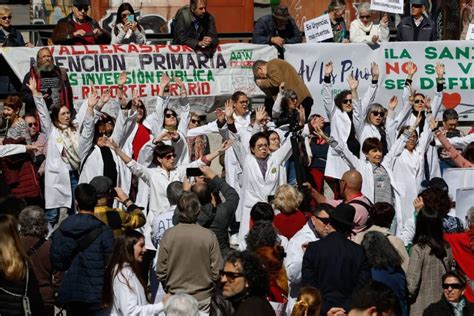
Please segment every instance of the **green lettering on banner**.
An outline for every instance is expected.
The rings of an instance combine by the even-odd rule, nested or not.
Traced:
[[[470,63],[465,66],[464,64],[460,63],[458,63],[458,64],[460,68],[463,72],[464,74],[468,75],[470,72],[470,68],[471,70],[472,63]]]
[[[474,47],[456,47],[452,48],[448,47],[444,47],[438,54],[438,48],[430,46],[425,48],[425,57],[428,59],[452,59],[450,60],[457,59],[474,59]]]
[[[426,74],[432,75],[436,73],[435,68],[436,67],[432,64],[428,64],[426,65],[425,66],[425,70]]]
[[[68,76],[71,86],[75,86],[78,85],[77,73],[68,73]]]
[[[428,78],[420,78],[420,85],[421,89],[432,89],[434,86],[434,81],[432,79]]]
[[[412,58],[409,52],[405,49],[404,48],[400,54],[396,54],[395,49],[385,49],[384,52],[385,58],[388,59],[410,59]]]
[[[245,49],[241,50],[231,51],[230,61],[245,61],[252,60],[252,56],[253,54],[252,50],[248,49]]]

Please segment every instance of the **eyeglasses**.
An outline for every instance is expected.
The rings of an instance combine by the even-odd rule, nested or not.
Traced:
[[[6,19],[11,20],[12,18],[12,16],[10,15],[8,16],[4,16],[0,18],[3,20],[8,20]]]
[[[347,104],[352,104],[352,99],[345,99],[341,102]]]
[[[77,10],[79,11],[83,11],[87,12],[89,10],[89,6],[85,5],[78,5],[80,6],[76,6]]]
[[[175,117],[176,119],[176,114],[172,113],[166,113],[165,116],[167,118]]]
[[[258,144],[255,146],[259,149],[268,148],[268,144]]]
[[[28,123],[28,126],[31,127],[36,127],[37,125],[37,123]]]
[[[221,270],[220,269],[219,274],[221,278],[224,276],[226,277],[227,281],[232,282],[237,278],[239,277],[243,277],[243,273],[232,272],[228,271]]]
[[[461,289],[463,288],[462,284],[458,283],[445,283],[442,285],[443,289],[449,289],[450,286],[453,289]]]
[[[330,222],[330,218],[325,218],[317,216],[315,216],[315,217],[325,224],[329,224]]]
[[[192,123],[197,125],[201,123],[201,121],[199,120],[191,119],[191,121]]]
[[[177,155],[173,153],[169,153],[171,154],[168,154],[165,156],[163,158],[168,160],[172,158],[175,158],[176,156]]]
[[[424,100],[418,99],[413,101],[415,102],[413,103],[417,104],[424,103]]]
[[[358,17],[361,19],[369,19],[372,17],[369,15],[363,15],[362,17],[362,15]]]
[[[372,111],[371,110],[371,114],[375,116],[378,116],[383,117],[385,113],[384,112]]]

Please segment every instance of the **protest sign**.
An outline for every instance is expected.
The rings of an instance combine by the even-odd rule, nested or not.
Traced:
[[[458,189],[456,192],[456,211],[455,213],[456,217],[460,218],[463,222],[466,222],[466,216],[470,208],[474,206],[474,187],[470,187],[472,188],[468,188]]]
[[[324,76],[324,62],[333,61],[333,92],[334,96],[342,90],[348,89],[347,77],[352,74],[360,81],[359,92],[361,97],[371,83],[370,62],[377,62],[380,68],[379,85],[375,100],[387,108],[389,99],[395,95],[399,97],[398,111],[401,107],[401,98],[406,76],[406,66],[409,61],[413,61],[418,69],[413,81],[413,87],[418,91],[432,97],[436,90],[436,78],[435,65],[437,61],[446,65],[445,82],[445,93],[443,99],[444,108],[455,109],[459,114],[461,120],[469,120],[474,121],[474,47],[470,41],[441,41],[437,42],[422,42],[398,43],[384,42],[377,49],[361,43],[346,44],[328,43],[314,43],[285,45],[285,58],[297,71],[303,79],[310,91],[315,102],[312,112],[326,115],[321,99]]]
[[[99,90],[99,94],[107,88],[111,88],[113,99],[117,93],[117,81],[121,71],[126,71],[129,76],[124,89],[126,93],[137,88],[141,97],[153,97],[158,95],[160,80],[165,73],[171,78],[180,78],[186,86],[189,98],[197,98],[199,103],[203,103],[218,95],[229,95],[238,90],[245,92],[250,96],[264,95],[254,82],[252,68],[254,61],[260,59],[266,60],[278,57],[275,47],[264,45],[242,44],[226,44],[219,46],[212,56],[199,52],[195,52],[186,46],[170,45],[127,45],[113,44],[115,45],[71,46],[50,46],[55,64],[68,70],[69,79],[73,90],[73,95],[78,102],[86,97],[90,90],[90,86],[94,86]],[[2,53],[5,59],[15,74],[22,80],[35,62],[36,54],[39,48],[3,48]],[[179,92],[178,85],[173,81],[168,89],[171,96],[177,96]]]
[[[470,24],[466,35],[466,40],[474,40],[474,24]]]
[[[326,14],[305,22],[304,25],[304,31],[306,39],[306,42],[320,42],[333,37],[331,22],[328,14]]]
[[[443,174],[443,178],[447,184],[449,188],[449,194],[456,203],[457,193],[457,189],[474,188],[474,168],[447,168]]]
[[[403,14],[404,1],[402,0],[371,0],[371,4],[370,6],[371,10],[380,11],[397,14]]]

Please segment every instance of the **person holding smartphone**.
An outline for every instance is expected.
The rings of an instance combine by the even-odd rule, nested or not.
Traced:
[[[112,37],[111,44],[128,44],[132,43],[139,44],[146,44],[146,37],[144,29],[138,22],[133,8],[130,4],[125,2],[120,5],[117,11],[117,15],[115,25],[112,32]]]

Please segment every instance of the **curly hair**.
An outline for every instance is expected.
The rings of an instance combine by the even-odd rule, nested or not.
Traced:
[[[44,211],[41,207],[32,205],[23,209],[19,215],[20,235],[25,236],[29,236],[37,238],[45,238],[48,234],[48,223],[46,215]]]
[[[234,265],[239,264],[242,270],[241,272],[245,278],[248,284],[248,291],[251,296],[266,296],[268,292],[268,286],[269,282],[268,276],[266,272],[262,263],[257,255],[249,251],[230,251],[225,261]]]
[[[424,207],[434,211],[438,212],[438,214],[441,218],[448,214],[452,206],[452,201],[449,195],[449,192],[439,188],[432,187],[423,191],[420,195],[423,199]]]
[[[275,196],[273,203],[274,208],[280,211],[285,214],[289,214],[295,211],[299,206],[303,200],[303,194],[293,187],[287,184],[282,184],[284,185],[279,186],[276,191]]]
[[[365,234],[363,239],[361,245],[365,248],[368,261],[372,268],[381,269],[385,269],[391,267],[396,267],[401,266],[403,260],[400,255],[395,248],[384,234],[376,231],[370,231]]]
[[[247,250],[251,251],[255,251],[260,248],[266,246],[273,247],[278,244],[279,239],[274,227],[271,222],[260,222],[254,226],[249,232],[245,239],[247,246]]]
[[[342,111],[343,111],[342,106],[343,100],[349,95],[351,95],[351,91],[349,90],[343,90],[334,98],[334,102],[337,107]]]

